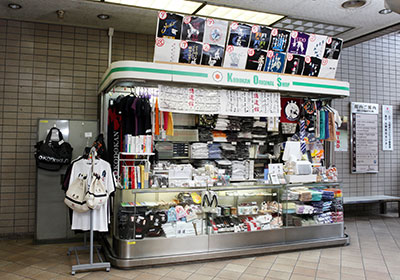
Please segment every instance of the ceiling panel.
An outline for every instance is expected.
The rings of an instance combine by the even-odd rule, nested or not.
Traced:
[[[340,7],[343,0],[331,0],[327,1],[317,0],[246,0],[208,0],[209,4],[221,5],[285,15],[287,20],[285,28],[297,28],[301,31],[312,32],[323,32],[331,36],[341,31],[340,37],[349,40],[376,31],[400,22],[400,15],[395,13],[384,15],[379,14],[378,11],[384,8],[383,0],[368,0],[367,5],[358,9],[346,10]],[[158,11],[83,0],[0,0],[0,18],[4,18],[71,25],[106,29],[113,26],[117,31],[123,31],[150,34],[155,34]],[[22,4],[23,8],[19,10],[11,10],[6,6],[11,2]],[[57,18],[56,13],[59,8],[66,11],[65,18],[61,20]],[[110,19],[105,21],[98,19],[97,14],[110,14]],[[318,22],[321,26],[315,26],[314,22]],[[304,23],[299,26],[298,22]],[[349,27],[353,29],[346,31]],[[296,19],[294,22],[289,19]]]

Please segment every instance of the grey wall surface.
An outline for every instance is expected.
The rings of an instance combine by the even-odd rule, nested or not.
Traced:
[[[357,102],[378,103],[380,106],[380,111],[378,123],[379,139],[379,174],[351,174],[350,169],[350,152],[336,152],[336,162],[338,169],[340,178],[344,183],[344,195],[349,196],[366,196],[379,194],[392,195],[400,195],[399,187],[400,179],[399,166],[400,145],[399,141],[400,137],[399,124],[400,116],[399,112],[400,98],[400,33],[393,33],[344,49],[339,65],[339,68],[336,79],[350,82],[350,98],[339,100],[334,102],[334,106],[339,110],[341,114],[349,117],[349,102]],[[381,105],[393,105],[393,123],[394,151],[382,151],[382,118]]]
[[[33,154],[37,136],[37,122],[39,118],[86,120],[97,120],[97,87],[100,79],[107,67],[108,49],[107,30],[102,30],[7,20],[0,19],[0,237],[19,234],[33,233],[35,228],[35,195],[36,169]],[[139,34],[116,32],[114,35],[112,60],[127,60],[152,61],[154,42],[153,36]]]

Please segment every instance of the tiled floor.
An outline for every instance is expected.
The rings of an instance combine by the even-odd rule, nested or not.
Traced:
[[[385,216],[368,217],[346,218],[347,233],[351,234],[351,245],[346,247],[329,248],[237,259],[148,268],[131,270],[120,270],[112,268],[110,272],[101,271],[85,273],[78,273],[73,278],[70,274],[71,265],[75,264],[75,258],[66,256],[67,248],[72,244],[52,245],[32,245],[32,240],[0,241],[0,280],[17,279],[70,279],[74,278],[89,279],[139,279],[143,280],[162,279],[190,279],[195,280],[218,279],[293,279],[297,280],[316,279],[348,279],[352,280],[363,279],[400,279],[400,219],[396,217]]]

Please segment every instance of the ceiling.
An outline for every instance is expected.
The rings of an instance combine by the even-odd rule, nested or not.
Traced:
[[[150,34],[155,34],[157,19],[157,11],[112,4],[82,0],[0,0],[0,18],[70,25],[105,29],[112,27],[117,31],[121,31]],[[338,36],[347,41],[360,37],[396,24],[400,22],[400,15],[396,13],[382,15],[377,12],[384,8],[384,0],[369,0],[365,6],[357,9],[342,9],[341,4],[346,0],[246,0],[210,0],[206,3],[247,9],[284,15],[290,18],[301,19],[319,23],[327,23],[351,28]],[[20,4],[23,8],[19,10],[8,9],[7,5],[12,2]],[[62,10],[66,11],[64,19],[57,19],[56,10]],[[105,20],[97,19],[98,14],[109,14],[111,19]]]

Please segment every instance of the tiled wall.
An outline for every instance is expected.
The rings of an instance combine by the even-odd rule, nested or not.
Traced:
[[[34,232],[35,218],[35,179],[36,173],[33,155],[33,146],[36,142],[37,118],[78,119],[92,120],[97,118],[97,104],[96,89],[100,78],[107,67],[108,47],[107,31],[91,29],[5,20],[0,20],[0,194],[0,236]],[[342,114],[349,115],[349,101],[370,102],[394,105],[394,152],[380,152],[380,173],[373,175],[350,175],[349,153],[340,152],[336,153],[336,161],[341,177],[345,184],[345,195],[389,194],[400,195],[398,188],[399,176],[398,167],[399,143],[398,106],[400,102],[400,79],[395,80],[400,74],[400,34],[392,34],[344,49],[337,78],[351,83],[351,97],[334,103]],[[112,60],[127,60],[152,61],[154,36],[138,34],[115,32],[114,39]]]
[[[344,195],[358,196],[382,194],[389,195],[400,195],[400,174],[399,170],[400,140],[399,122],[400,118],[399,110],[400,100],[400,34],[396,32],[344,49],[342,55],[340,65],[336,79],[350,82],[351,97],[334,102],[334,106],[344,115],[349,117],[350,106],[350,102],[357,102],[378,103],[380,106],[380,111],[378,123],[379,133],[378,137],[379,141],[379,174],[350,174],[350,152],[336,152],[336,161],[341,178],[344,183]],[[392,105],[394,110],[393,120],[394,144],[394,151],[382,151],[382,123],[381,104],[388,105]]]
[[[0,20],[0,211],[0,236],[21,233],[33,233],[35,222],[35,190],[36,170],[33,155],[33,146],[36,142],[37,118],[48,118],[90,120],[97,119],[97,88],[100,78],[107,67],[108,51],[108,39],[106,30],[101,30],[6,20]],[[152,61],[154,41],[153,36],[139,34],[116,32],[114,38],[112,61],[126,59],[144,61]]]

